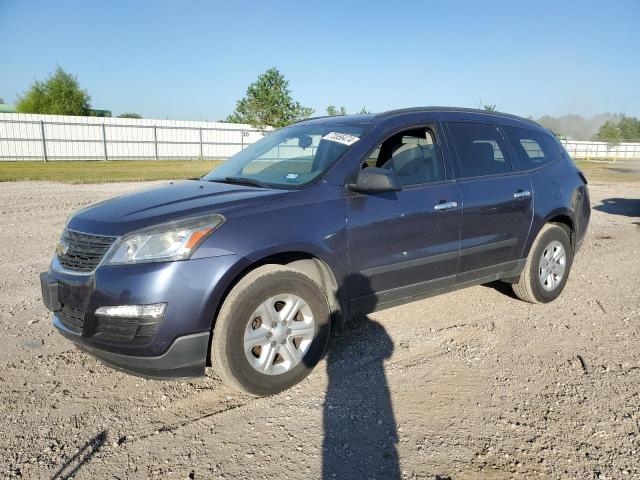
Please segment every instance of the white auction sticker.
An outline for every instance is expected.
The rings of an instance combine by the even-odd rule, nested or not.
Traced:
[[[347,134],[335,132],[331,132],[323,136],[322,139],[337,142],[349,146],[353,144],[359,140],[358,137]]]

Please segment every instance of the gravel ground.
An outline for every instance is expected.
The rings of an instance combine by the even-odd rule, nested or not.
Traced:
[[[264,399],[246,398],[225,388],[211,372],[204,379],[176,382],[148,381],[114,371],[75,349],[54,331],[39,296],[38,272],[45,270],[67,215],[83,205],[140,188],[146,184],[68,185],[44,183],[0,183],[0,478],[151,478],[401,478],[456,479],[551,478],[640,478],[640,184],[591,185],[593,213],[589,235],[576,260],[565,292],[553,305],[531,305],[516,300],[502,284],[479,286],[373,314],[350,325],[346,336],[333,338],[326,358],[304,382],[285,393]]]

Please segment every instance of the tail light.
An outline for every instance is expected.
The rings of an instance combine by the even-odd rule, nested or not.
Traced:
[[[577,172],[580,178],[581,178],[585,185],[589,184],[588,183],[587,179],[583,172],[581,170],[577,169]]]

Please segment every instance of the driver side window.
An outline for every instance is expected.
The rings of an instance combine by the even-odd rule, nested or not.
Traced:
[[[431,129],[427,128],[415,128],[397,133],[380,144],[371,154],[364,163],[362,168],[374,166],[380,168],[393,169],[398,177],[402,186],[416,185],[441,181],[446,179],[443,160]]]

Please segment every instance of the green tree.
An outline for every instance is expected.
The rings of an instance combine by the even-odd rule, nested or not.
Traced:
[[[90,97],[87,91],[81,88],[76,77],[66,72],[59,65],[53,73],[44,81],[35,80],[30,89],[19,98],[16,108],[18,113],[32,113],[66,115],[87,115],[90,108]]]
[[[636,141],[640,140],[640,122],[637,118],[631,117],[623,116],[618,124],[618,128],[620,132],[620,139],[623,141]]]
[[[129,112],[127,113],[123,113],[117,116],[119,117],[116,118],[126,118],[139,119],[143,118],[138,114],[133,112]]]
[[[3,98],[1,96],[0,98],[0,104],[4,104],[5,103]]]
[[[495,104],[491,105],[487,104],[488,105],[484,105],[483,108],[485,111],[489,111],[492,112],[496,110],[496,106]]]
[[[112,117],[112,113],[110,110],[98,109],[89,109],[87,114],[90,116],[95,117],[108,118]]]
[[[552,132],[558,140],[565,141],[569,139],[564,135],[554,131],[552,131]]]
[[[338,108],[332,105],[331,105],[326,108],[327,115],[332,116],[343,116],[347,115],[346,107],[342,106]]]
[[[365,114],[370,114],[371,112],[366,109],[366,106],[362,106],[364,107],[357,113],[364,115]]]
[[[620,142],[621,138],[621,134],[620,129],[617,123],[613,121],[609,120],[602,125],[599,130],[595,136],[596,140],[605,141],[612,145],[616,145]]]
[[[293,100],[289,87],[289,83],[276,68],[271,68],[259,76],[257,80],[248,87],[245,97],[237,101],[235,111],[227,117],[226,121],[236,123],[247,123],[259,128],[270,126],[280,128],[299,120],[308,117],[313,113],[313,109],[303,106],[298,102]]]

